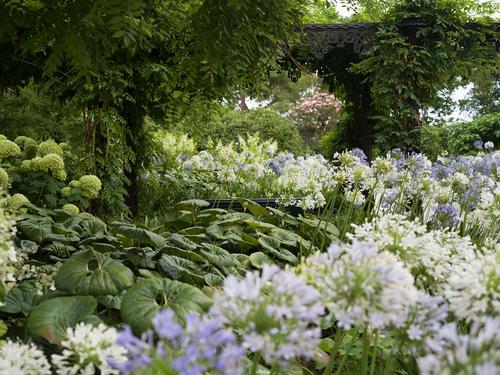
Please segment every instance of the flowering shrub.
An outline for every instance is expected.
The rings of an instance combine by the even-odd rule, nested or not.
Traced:
[[[315,92],[312,96],[306,97],[297,102],[291,110],[286,113],[286,117],[290,118],[297,126],[301,135],[308,146],[315,146],[321,137],[332,127],[339,117],[339,112],[342,105],[340,101],[332,94],[324,92]]]
[[[12,208],[20,208],[23,204],[30,203],[51,208],[61,207],[67,204],[72,204],[81,209],[87,209],[89,205],[89,200],[97,197],[101,188],[101,181],[96,176],[90,175],[81,176],[78,180],[73,180],[67,185],[68,172],[65,160],[73,157],[64,144],[58,144],[52,139],[39,143],[28,137],[18,136],[14,142],[5,138],[0,141],[0,189],[8,188],[12,196],[9,200],[3,202]]]

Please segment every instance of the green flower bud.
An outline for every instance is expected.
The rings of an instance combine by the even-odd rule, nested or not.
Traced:
[[[6,140],[7,138],[5,135],[1,134],[0,135],[0,142],[2,140]]]
[[[38,145],[37,157],[38,156],[43,157],[49,154],[56,154],[61,157],[64,155],[63,150],[54,140],[50,139],[48,140],[43,142]]]
[[[102,186],[100,179],[94,175],[86,175],[79,178],[79,187],[81,190],[84,197],[92,199],[97,197]]]
[[[65,211],[74,215],[78,215],[80,211],[78,207],[76,205],[72,204],[66,204],[61,208]]]
[[[21,156],[21,150],[17,144],[9,140],[5,139],[6,140],[0,140],[0,159],[12,158],[16,158]]]
[[[8,187],[9,185],[9,177],[7,173],[4,169],[0,167],[0,189],[3,189]]]
[[[69,186],[72,187],[76,188],[80,188],[80,182],[77,180],[72,180],[71,182],[70,180]]]
[[[65,186],[67,187],[62,188],[60,192],[62,197],[64,197],[66,198],[70,196],[72,189],[70,186]]]

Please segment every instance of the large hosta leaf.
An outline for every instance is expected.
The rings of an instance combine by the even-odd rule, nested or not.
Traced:
[[[130,288],[125,294],[122,300],[121,307],[121,315],[125,323],[129,324],[137,332],[141,332],[149,328],[153,317],[159,310],[165,307],[171,308],[181,320],[186,312],[190,311],[201,313],[207,309],[212,303],[211,299],[197,288],[191,285],[176,281],[163,278],[150,278],[141,281]]]
[[[148,245],[152,245],[158,248],[164,247],[167,243],[166,239],[160,235],[156,233],[143,228],[140,228],[134,225],[126,223],[114,222],[116,223],[112,223],[113,227],[113,231],[118,235],[121,235],[121,239],[125,241],[135,241],[141,244]]]
[[[158,266],[159,270],[163,272],[164,275],[172,279],[179,279],[183,281],[188,282],[191,284],[203,285],[204,283],[203,273],[199,266],[195,263],[187,259],[179,258],[181,257],[163,254],[158,262]]]
[[[127,288],[133,284],[135,280],[133,272],[128,268],[119,262],[110,258],[110,257],[90,250],[86,250],[75,254],[60,267],[55,279],[55,284],[57,289],[72,294],[109,295],[116,295],[122,290]]]
[[[298,258],[292,253],[288,250],[280,247],[282,243],[276,238],[265,235],[261,235],[258,240],[260,245],[268,255],[272,255],[274,257],[285,261],[294,264],[298,264]]]
[[[32,310],[27,322],[27,328],[33,334],[45,337],[49,341],[53,343],[58,343],[65,339],[66,332],[67,328],[73,326],[89,317],[94,311],[97,304],[93,296],[71,296],[69,297],[59,297],[47,300],[41,303]]]
[[[21,313],[27,316],[31,311],[34,305],[36,305],[40,297],[38,293],[37,289],[33,283],[29,282],[23,282],[12,289],[8,292],[5,298],[3,306],[0,306],[0,311],[13,314],[17,313]]]
[[[30,240],[35,242],[39,244],[48,236],[53,233],[51,228],[53,221],[48,217],[34,217],[18,222],[17,226],[24,236]]]

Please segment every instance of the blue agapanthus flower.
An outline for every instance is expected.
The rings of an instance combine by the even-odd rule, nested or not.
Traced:
[[[165,309],[156,314],[152,322],[155,334],[158,338],[157,343],[153,343],[153,331],[149,331],[140,339],[133,335],[128,327],[121,332],[118,339],[118,343],[126,348],[129,354],[129,358],[126,362],[118,363],[110,360],[109,365],[117,369],[122,373],[127,374],[137,369],[148,367],[156,361],[161,361],[163,366],[168,366],[171,370],[180,375],[200,375],[204,374],[225,375],[237,375],[243,373],[243,364],[244,350],[236,341],[236,337],[233,332],[224,328],[221,319],[189,313],[185,316],[185,324],[181,324],[176,318],[175,313],[170,309]]]

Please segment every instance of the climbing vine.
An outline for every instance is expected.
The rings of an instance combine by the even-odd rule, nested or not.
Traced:
[[[375,146],[382,150],[392,147],[401,147],[407,150],[421,149],[419,131],[423,121],[420,114],[422,109],[438,105],[440,91],[455,84],[457,78],[470,75],[474,69],[495,64],[498,31],[491,27],[477,23],[473,23],[463,14],[457,11],[455,2],[449,1],[421,0],[411,0],[393,10],[380,25],[373,39],[371,48],[366,51],[361,62],[352,65],[350,69],[353,73],[365,75],[370,84],[370,90],[374,123]],[[414,27],[402,31],[398,26],[403,22],[411,23]]]

